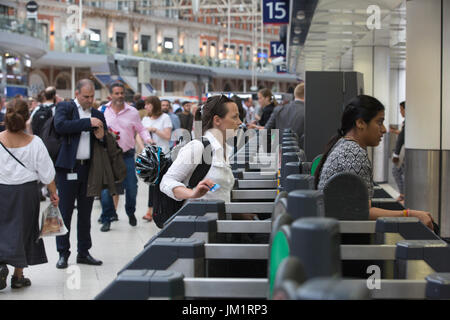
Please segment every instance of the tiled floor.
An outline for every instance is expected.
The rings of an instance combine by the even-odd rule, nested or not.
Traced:
[[[87,299],[92,299],[114,280],[117,274],[122,268],[143,249],[144,244],[159,230],[153,222],[149,223],[142,219],[147,207],[148,186],[139,181],[136,216],[139,224],[135,227],[130,227],[124,208],[124,196],[121,196],[118,209],[119,221],[112,223],[110,232],[102,233],[97,220],[101,212],[101,206],[98,200],[94,201],[94,206],[92,214],[92,220],[91,233],[93,246],[90,252],[95,258],[103,261],[103,266],[76,265],[76,232],[71,232],[71,249],[72,253],[69,259],[69,268],[61,270],[55,267],[58,257],[54,236],[44,240],[47,256],[49,263],[30,267],[24,270],[24,274],[33,282],[31,287],[20,289],[10,289],[10,276],[7,281],[8,287],[0,291],[0,300],[13,299],[37,300],[54,299],[58,300]],[[72,229],[76,231],[76,210],[72,222]],[[48,206],[49,202],[41,202],[41,211]],[[9,266],[11,276],[13,268]]]

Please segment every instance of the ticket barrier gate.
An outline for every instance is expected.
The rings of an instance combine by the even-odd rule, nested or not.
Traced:
[[[162,253],[170,254],[173,257],[175,251],[181,256],[177,258],[175,262],[171,264],[171,268],[181,268],[184,275],[192,275],[197,276],[205,270],[198,266],[203,264],[197,262],[186,264],[186,259],[191,258],[194,252],[204,252],[205,258],[212,259],[224,258],[229,259],[241,258],[256,259],[267,258],[267,245],[246,245],[212,244],[205,244],[204,242],[196,243],[197,239],[166,239],[160,238],[152,245],[155,247],[161,246],[165,249],[160,249],[161,254],[152,254],[153,257],[158,256],[160,258]],[[225,297],[225,292],[233,292],[232,288],[242,286],[246,289],[240,289],[239,293],[235,293],[228,297],[240,297],[245,294],[249,297],[258,298],[257,294],[264,285],[264,279],[207,279],[187,279],[188,281],[184,282],[188,287],[192,286],[192,291],[188,290],[189,294],[184,296],[200,296],[200,292],[208,287],[212,288],[216,285],[223,283],[229,290],[222,291],[220,297]],[[371,249],[367,247],[360,247],[360,251],[366,255],[362,258],[392,258],[392,247],[377,248],[373,247],[371,254],[367,254]],[[344,259],[350,259],[355,256],[355,251],[358,247],[348,247],[342,246],[342,254]],[[159,265],[154,265],[156,259],[152,259],[144,264],[146,268],[150,268],[159,269],[168,267],[160,264],[164,259],[158,259]],[[355,221],[343,227],[354,231]],[[391,229],[405,229],[398,226],[394,228],[392,221],[390,224]],[[129,269],[120,274],[129,276]],[[176,249],[169,250],[177,241]],[[197,249],[200,244],[203,244],[203,249]],[[363,227],[369,229],[367,224]],[[139,268],[142,266],[136,265],[134,266]],[[216,296],[217,292],[211,295]],[[190,268],[185,267],[190,264]],[[119,282],[123,280],[118,278]],[[262,297],[260,293],[258,297]]]

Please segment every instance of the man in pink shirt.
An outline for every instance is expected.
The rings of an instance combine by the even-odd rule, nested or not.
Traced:
[[[138,132],[142,139],[146,143],[152,143],[150,135],[146,128],[142,124],[138,111],[133,107],[125,103],[125,89],[122,83],[113,83],[110,88],[111,102],[107,104],[105,109],[104,114],[108,128],[116,133],[118,145],[123,149],[123,156],[127,169],[127,175],[122,185],[125,190],[125,209],[131,226],[136,226],[137,221],[135,216],[137,191],[137,178],[135,172],[135,137]],[[113,200],[108,190],[106,189],[102,191],[101,199],[102,209],[102,214],[100,218],[102,224],[101,231],[105,232],[110,230],[110,222],[118,219]]]

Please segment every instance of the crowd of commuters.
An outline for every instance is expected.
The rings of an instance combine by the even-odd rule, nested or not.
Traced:
[[[100,266],[103,262],[91,256],[91,216],[94,197],[88,193],[88,180],[94,161],[93,145],[107,146],[108,136],[113,135],[120,150],[126,173],[123,180],[115,181],[114,187],[102,189],[100,197],[102,212],[99,219],[102,232],[110,231],[112,222],[119,220],[117,212],[119,195],[125,194],[125,209],[130,227],[138,225],[135,213],[138,185],[135,170],[135,155],[147,144],[157,145],[166,156],[181,142],[178,155],[160,182],[160,191],[176,200],[200,198],[230,201],[234,178],[230,165],[231,147],[227,142],[227,133],[241,128],[293,130],[302,142],[304,134],[305,92],[303,82],[295,88],[293,101],[287,94],[278,103],[270,89],[264,88],[257,92],[258,103],[254,103],[252,97],[241,99],[236,95],[230,98],[223,95],[211,96],[205,103],[197,105],[189,101],[172,101],[154,96],[144,97],[137,93],[131,101],[125,101],[125,86],[114,82],[109,88],[109,101],[95,101],[95,86],[91,80],[83,79],[76,84],[75,99],[63,99],[58,96],[54,87],[49,87],[35,98],[27,100],[18,95],[5,104],[5,98],[0,98],[0,208],[7,208],[0,213],[0,289],[5,288],[9,265],[15,267],[10,286],[17,288],[31,285],[31,280],[23,276],[23,269],[32,265],[46,263],[47,259],[42,238],[38,242],[40,199],[46,194],[54,206],[59,208],[69,233],[55,238],[59,257],[56,268],[66,269],[71,252],[70,236],[73,211],[77,208],[77,263]],[[367,155],[367,147],[378,145],[386,130],[384,126],[384,106],[372,96],[357,96],[346,106],[337,135],[331,139],[316,171],[316,187],[321,190],[330,178],[342,171],[357,173],[366,183],[371,200],[373,192],[372,167]],[[203,179],[195,186],[189,186],[190,178],[204,155],[205,145],[198,139],[201,135],[211,147],[212,156],[211,167]],[[48,119],[61,138],[60,150],[55,159],[51,158],[41,136]],[[404,140],[404,123],[403,125],[393,159],[395,164],[394,173],[400,182],[405,165],[399,163],[400,148]],[[404,216],[404,212],[369,207],[371,220],[383,216]],[[417,217],[426,225],[433,229],[431,214],[423,211],[407,210],[408,215]],[[153,187],[149,186],[148,211],[142,218],[152,222]],[[182,129],[189,134],[184,144],[176,129]],[[241,214],[237,219],[257,219],[254,214]],[[210,192],[214,184],[221,186],[215,193]],[[403,186],[399,183],[401,201],[404,196]],[[196,123],[201,123],[201,128],[195,128]],[[349,154],[358,156],[347,159]]]

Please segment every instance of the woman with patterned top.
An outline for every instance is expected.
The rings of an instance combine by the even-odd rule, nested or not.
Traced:
[[[341,129],[338,130],[338,134],[331,139],[321,160],[315,173],[315,179],[318,190],[323,190],[329,179],[340,172],[350,172],[356,174],[361,177],[366,184],[369,192],[369,218],[374,221],[379,217],[396,217],[411,216],[419,218],[421,222],[433,230],[433,221],[430,212],[411,210],[387,210],[370,206],[373,195],[373,181],[372,166],[368,156],[366,148],[378,146],[386,130],[383,124],[384,120],[384,106],[376,99],[370,96],[361,95],[352,99],[345,108],[341,121]]]

